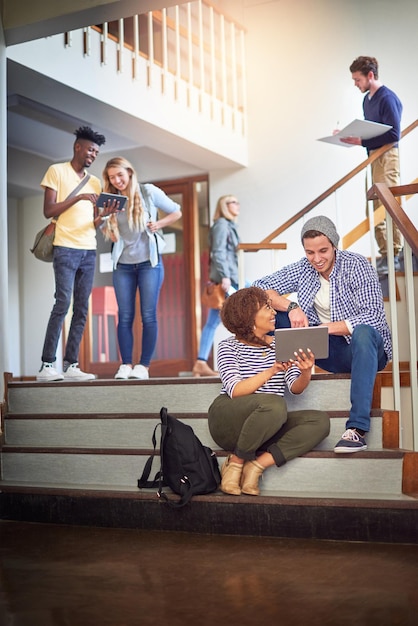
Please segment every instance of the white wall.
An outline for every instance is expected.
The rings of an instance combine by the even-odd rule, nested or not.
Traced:
[[[248,28],[246,41],[248,70],[249,150],[249,167],[231,174],[224,172],[211,172],[211,197],[214,203],[221,193],[236,193],[241,201],[240,232],[243,242],[260,241],[367,157],[365,149],[358,147],[344,148],[315,141],[319,137],[330,135],[338,122],[344,126],[356,117],[362,118],[362,94],[353,86],[349,66],[358,55],[372,55],[379,60],[381,80],[399,95],[404,105],[402,129],[418,117],[418,85],[414,78],[418,64],[418,47],[416,43],[416,26],[418,22],[418,3],[414,0],[349,0],[280,0],[266,2],[243,2],[242,17]],[[360,199],[355,192],[339,200],[343,207],[338,221],[341,232],[345,233],[365,215],[363,175],[355,185],[361,185]],[[272,270],[264,252],[256,258],[253,254],[246,255],[246,276],[250,279]],[[406,183],[418,176],[415,139],[415,152],[410,156],[401,152],[402,181]],[[300,257],[299,226],[295,229],[288,253],[280,253],[284,263]],[[332,218],[334,209],[334,199],[327,206]],[[231,1],[231,9],[242,3]],[[324,206],[316,214],[327,211]]]
[[[20,226],[20,267],[19,320],[20,324],[19,329],[21,341],[20,364],[20,369],[13,369],[14,375],[33,376],[40,368],[42,347],[47,323],[54,301],[54,277],[52,264],[39,261],[30,252],[36,232],[48,223],[43,216],[43,195],[29,197],[19,202],[18,215]],[[12,314],[11,319],[15,320],[16,316]]]
[[[8,371],[13,372],[20,371],[20,355],[21,345],[19,321],[16,312],[21,310],[20,303],[20,262],[19,245],[9,245],[8,250],[8,300],[7,304],[8,318],[8,327],[6,335],[9,346],[9,357],[10,363]],[[8,229],[7,238],[9,242],[19,242],[18,201],[10,199],[8,203],[7,220]]]
[[[7,298],[8,286],[7,272],[8,266],[8,245],[7,214],[7,186],[3,184],[0,189],[0,221],[2,225],[0,232],[0,372],[8,371],[9,363],[8,339],[9,319]],[[5,93],[7,84],[6,59],[6,48],[4,38],[2,19],[0,15],[0,93]],[[1,140],[0,147],[0,173],[4,175],[6,169],[7,159],[6,142]],[[0,138],[6,137],[7,131],[6,108],[0,106]],[[1,378],[0,383],[0,402],[3,398],[3,381]]]

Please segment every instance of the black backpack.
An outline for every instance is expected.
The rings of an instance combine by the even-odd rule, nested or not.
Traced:
[[[208,447],[203,445],[194,432],[191,426],[184,423],[167,413],[167,409],[163,407],[160,411],[161,423],[157,424],[153,433],[152,440],[154,451],[145,464],[142,476],[138,481],[138,488],[150,488],[158,486],[158,496],[164,499],[171,507],[178,508],[185,506],[194,495],[211,493],[217,490],[221,480],[216,454]],[[160,455],[160,469],[156,474],[154,480],[148,481],[153,460],[156,455],[156,431],[161,426]],[[169,500],[163,490],[164,485],[170,487],[172,491],[181,496],[179,500],[175,502]]]

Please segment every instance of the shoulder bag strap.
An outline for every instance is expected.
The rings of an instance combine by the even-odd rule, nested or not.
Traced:
[[[137,480],[138,488],[152,488],[158,486],[160,488],[162,478],[161,465],[160,461],[160,470],[156,474],[153,480],[148,480],[151,470],[153,460],[157,453],[156,446],[156,432],[159,427],[162,427],[159,422],[155,427],[153,432],[152,439],[153,446],[154,450],[147,460],[145,464],[141,478]]]
[[[81,190],[91,177],[91,176],[88,172],[86,175],[67,197],[64,199],[66,200],[74,196]],[[51,223],[56,223],[59,217],[58,215],[56,218],[52,218]]]
[[[76,195],[88,181],[91,177],[91,176],[88,172],[86,175],[80,182],[66,198],[66,200]]]

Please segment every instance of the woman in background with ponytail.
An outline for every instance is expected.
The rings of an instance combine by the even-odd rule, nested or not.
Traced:
[[[238,261],[237,248],[239,240],[236,224],[240,209],[240,204],[234,195],[224,195],[218,199],[209,236],[210,252],[210,263],[209,276],[210,280],[221,285],[226,293],[238,289]],[[216,330],[220,323],[220,313],[218,309],[209,309],[207,320],[202,332],[197,359],[193,367],[193,373],[194,377],[205,376],[217,376],[217,372],[211,369],[207,362],[214,340]]]

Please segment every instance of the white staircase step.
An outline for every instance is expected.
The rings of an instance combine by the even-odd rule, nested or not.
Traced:
[[[152,447],[151,438],[155,427],[159,422],[158,416],[153,417],[95,417],[91,414],[84,417],[74,415],[70,416],[52,416],[16,417],[10,416],[5,419],[5,440],[7,444],[15,446],[80,447],[131,447],[148,449]],[[181,415],[181,421],[191,426],[203,444],[215,449],[218,447],[210,435],[207,419],[202,416],[198,417],[185,417]],[[331,415],[331,428],[329,436],[318,445],[316,449],[325,450],[331,450],[344,432],[347,416],[335,417]],[[371,419],[371,430],[367,437],[368,446],[373,449],[382,448],[382,417],[376,416]],[[160,431],[157,429],[157,446],[159,445]]]
[[[145,381],[128,381],[100,380],[83,383],[14,383],[10,386],[8,399],[9,413],[28,414],[38,414],[58,412],[62,414],[69,413],[79,413],[85,415],[90,413],[117,414],[123,412],[128,414],[141,413],[157,413],[162,406],[167,406],[170,412],[188,413],[193,412],[206,412],[213,399],[218,395],[221,387],[219,379],[212,379],[200,382],[193,378],[185,384],[183,379],[152,379]]]
[[[402,493],[402,457],[381,459],[375,458],[359,457],[360,453],[353,455],[340,456],[344,458],[323,458],[301,457],[294,459],[280,468],[272,467],[264,472],[261,485],[262,491],[279,490],[283,493],[294,494],[300,491],[312,493],[316,491],[335,492],[345,497],[351,494],[371,494]],[[385,478],[382,481],[382,472]]]
[[[166,406],[170,413],[202,413],[207,411],[214,398],[219,394],[221,387],[219,379],[188,379],[186,385],[184,379],[151,379],[147,381],[131,381],[99,380],[82,383],[68,383],[64,382],[46,383],[14,382],[10,384],[8,392],[8,412],[20,414],[68,413],[93,414],[148,413],[155,414],[162,406]],[[290,410],[313,408],[320,410],[327,410],[331,407],[335,410],[348,410],[350,406],[349,398],[350,382],[350,375],[338,375],[314,374],[310,385],[303,394],[296,396],[286,393],[286,399]]]
[[[403,453],[399,451],[384,451],[380,452],[364,452],[336,457],[330,452],[311,452],[304,456],[293,460],[280,468],[272,467],[265,471],[261,486],[262,491],[279,491],[294,494],[301,492],[315,492],[319,491],[340,493],[342,497],[360,492],[364,494],[398,494],[402,493],[402,471]],[[34,485],[68,483],[87,486],[94,484],[110,485],[114,488],[135,486],[148,457],[139,450],[111,451],[75,450],[71,453],[47,451],[30,451],[14,452],[7,448],[3,453],[3,481],[16,481]],[[159,456],[154,459],[151,477],[159,470]],[[220,456],[219,464],[224,460]]]

